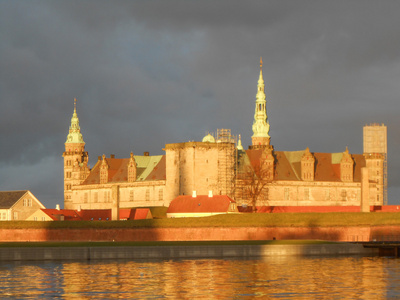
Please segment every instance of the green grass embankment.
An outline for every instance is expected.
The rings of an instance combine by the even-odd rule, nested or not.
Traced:
[[[52,228],[96,228],[100,229],[111,228],[182,228],[211,227],[312,227],[364,226],[393,225],[400,225],[400,213],[385,213],[378,213],[287,213],[265,214],[261,213],[253,214],[240,214],[218,215],[209,217],[193,218],[157,219],[129,221],[50,221],[46,222],[40,221],[0,221],[0,228],[10,229],[45,228],[49,229]]]

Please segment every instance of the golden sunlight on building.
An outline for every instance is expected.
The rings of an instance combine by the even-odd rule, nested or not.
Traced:
[[[73,113],[63,155],[64,159],[64,209],[113,209],[112,219],[118,219],[119,208],[162,206],[168,206],[177,196],[190,195],[195,191],[199,195],[207,195],[210,191],[215,195],[227,195],[235,201],[237,205],[268,206],[362,206],[364,211],[369,211],[369,206],[386,204],[387,171],[386,126],[372,124],[364,128],[364,154],[352,154],[347,147],[343,147],[343,153],[317,153],[308,148],[298,151],[276,151],[270,142],[266,95],[262,69],[262,60],[260,60],[260,70],[256,95],[252,142],[247,151],[243,149],[241,138],[231,134],[230,129],[219,129],[216,134],[207,134],[202,141],[165,144],[164,155],[150,156],[147,152],[142,155],[135,155],[131,152],[128,158],[117,158],[113,155],[99,157],[92,169],[88,164],[88,155],[80,128],[75,99]],[[379,150],[374,149],[373,145],[379,145]]]

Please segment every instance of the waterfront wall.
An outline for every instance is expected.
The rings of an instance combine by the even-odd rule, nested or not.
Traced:
[[[302,256],[335,255],[377,255],[378,249],[368,249],[359,244],[337,243],[339,244],[281,245],[234,245],[174,246],[120,247],[25,247],[0,247],[0,261],[21,261],[44,260],[94,260],[117,259],[178,259],[201,258],[215,258],[219,259],[240,257],[241,258],[292,255]]]
[[[78,229],[0,229],[0,242],[49,241],[218,241],[241,240],[266,240],[311,239],[349,242],[347,241],[399,240],[400,234],[400,226],[354,226],[352,227],[249,227],[227,228],[137,228],[103,229],[88,228]]]
[[[257,212],[260,213],[318,213],[341,212],[360,212],[361,210],[360,206],[261,206],[257,208]],[[369,209],[370,212],[400,212],[400,205],[385,205],[383,206],[370,206]],[[246,208],[248,209],[240,208],[238,209],[242,212],[251,212],[251,207]]]

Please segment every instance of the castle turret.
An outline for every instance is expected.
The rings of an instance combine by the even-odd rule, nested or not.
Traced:
[[[80,184],[85,180],[89,173],[88,158],[88,152],[85,151],[85,143],[80,130],[79,121],[76,110],[76,99],[74,99],[74,111],[71,120],[71,124],[69,128],[69,132],[65,144],[65,152],[63,153],[64,161],[64,208],[67,209],[70,207],[70,203],[72,203],[72,187]]]
[[[258,83],[258,90],[256,96],[255,110],[254,119],[252,127],[253,132],[252,141],[252,149],[269,147],[270,143],[269,128],[270,127],[268,121],[266,107],[266,103],[265,86],[263,78],[262,69],[262,58],[260,58],[260,73]]]

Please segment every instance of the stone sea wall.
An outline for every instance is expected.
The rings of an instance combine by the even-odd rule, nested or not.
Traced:
[[[211,228],[133,228],[111,229],[91,229],[87,228],[81,229],[0,229],[0,242],[43,241],[218,241],[241,240],[266,240],[311,239],[348,242],[355,241],[364,241],[399,240],[400,236],[400,226],[354,226],[352,227],[257,227]]]
[[[214,258],[218,259],[229,258],[242,258],[292,255],[296,256],[341,255],[377,255],[377,249],[365,249],[361,244],[341,243],[336,244],[315,244],[293,245],[228,245],[180,246],[158,246],[134,247],[68,247],[0,247],[0,261],[13,261],[54,260],[94,260],[117,259],[179,259],[202,258]]]

